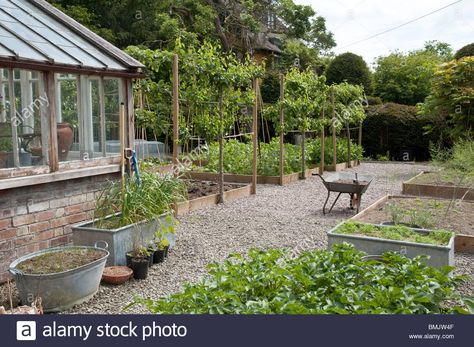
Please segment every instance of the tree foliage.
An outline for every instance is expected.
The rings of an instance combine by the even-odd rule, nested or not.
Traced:
[[[186,44],[207,41],[220,44],[224,51],[236,51],[248,54],[259,38],[258,34],[270,29],[282,34],[283,39],[296,39],[319,51],[329,49],[335,46],[332,34],[327,31],[324,18],[316,15],[315,11],[309,6],[295,4],[293,0],[265,0],[261,1],[247,0],[156,0],[152,1],[138,0],[50,0],[54,5],[123,49],[131,45],[142,45],[154,49],[172,46],[179,36]],[[277,23],[276,28],[268,28],[268,13],[274,16],[273,23]]]
[[[366,93],[371,95],[372,91],[372,83],[371,74],[367,65],[361,56],[348,52],[337,56],[329,65],[325,74],[329,84],[336,84],[344,82],[349,82],[347,83],[363,86]]]
[[[420,112],[425,115],[430,116],[436,123],[429,131],[437,131],[453,140],[461,138],[468,138],[473,136],[474,122],[474,57],[465,57],[441,65],[437,70],[431,86],[431,92],[424,103],[420,105]]]
[[[474,43],[471,43],[459,49],[454,56],[455,59],[461,59],[461,58],[470,56],[474,56]]]
[[[239,61],[233,53],[223,54],[219,46],[206,41],[197,49],[193,46],[187,46],[178,39],[175,44],[175,51],[168,51],[145,49],[133,46],[128,48],[127,52],[145,65],[147,69],[147,77],[136,84],[136,88],[147,94],[147,103],[145,111],[137,110],[137,124],[155,130],[161,135],[160,131],[170,131],[171,99],[172,92],[171,75],[171,66],[174,53],[179,55],[180,90],[182,126],[181,132],[185,140],[191,134],[210,140],[224,133],[230,132],[239,115],[246,116],[241,111],[253,104],[254,100],[251,84],[251,80],[262,75],[262,68],[248,58]],[[223,93],[224,120],[222,125],[218,118],[219,110],[217,105],[220,93]],[[166,129],[159,128],[163,124],[169,125]]]
[[[375,95],[380,97],[386,102],[391,102],[409,105],[415,105],[420,102],[423,102],[430,92],[431,87],[431,83],[438,65],[444,62],[450,57],[448,48],[444,44],[433,42],[428,42],[424,49],[412,51],[406,54],[397,51],[387,56],[378,58],[376,64],[376,69],[374,75]]]

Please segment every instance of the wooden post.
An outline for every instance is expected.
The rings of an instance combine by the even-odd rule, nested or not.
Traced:
[[[18,117],[16,105],[16,99],[14,85],[14,71],[11,67],[9,70],[9,85],[10,107],[11,133],[10,141],[12,141],[13,159],[14,167],[19,168],[20,166],[19,154],[18,135],[17,127],[23,122],[23,119]]]
[[[283,106],[285,89],[284,86],[284,82],[285,82],[283,74],[280,74],[280,101],[282,104],[280,108],[280,128],[281,126],[280,135],[280,139],[279,166],[279,184],[283,186],[284,166],[284,130],[283,132],[284,126],[284,108]]]
[[[258,133],[258,122],[257,118],[258,114],[258,98],[259,92],[258,94],[259,82],[257,78],[253,82],[254,93],[255,97],[255,102],[252,111],[253,124],[252,128],[253,136],[252,134],[253,150],[252,176],[251,194],[256,194],[257,190],[257,167]]]
[[[305,160],[306,162],[305,151],[305,144],[306,130],[303,130],[302,135],[302,146],[301,144],[302,157],[301,170],[300,179],[306,179],[305,170],[306,172],[306,165]]]
[[[107,152],[106,143],[106,128],[105,101],[105,92],[104,88],[105,86],[105,82],[103,76],[101,76],[98,81],[99,97],[99,110],[100,132],[100,138],[102,157],[106,157]]]
[[[333,155],[333,161],[332,166],[333,164],[333,170],[336,171],[337,163],[337,156],[336,129],[336,114],[334,96],[334,89],[332,86],[331,90],[331,94],[332,112],[332,135]]]
[[[362,128],[363,122],[360,122],[359,127],[358,142],[358,144],[361,148],[362,144]],[[360,160],[358,160],[358,165],[360,164]]]
[[[347,167],[350,168],[352,167],[351,162],[351,143],[350,130],[350,126],[348,120],[346,123],[346,129],[348,145],[347,146],[348,151],[347,160]]]
[[[128,136],[127,145],[130,148],[134,149],[135,133],[135,128],[134,123],[135,125],[134,114],[134,100],[133,87],[133,83],[132,79],[126,79],[125,82],[126,89],[125,90],[126,114],[127,123],[126,124],[126,128]]]
[[[320,168],[319,173],[322,174],[324,173],[325,163],[325,129],[324,125],[323,125],[320,140],[321,146],[320,151],[321,149],[320,158]],[[324,124],[325,113],[324,106],[322,112],[322,117],[323,123]]]
[[[119,115],[120,119],[119,121],[120,125],[120,140],[121,156],[121,160],[120,164],[121,168],[121,180],[122,194],[122,198],[124,198],[125,190],[125,140],[126,142],[125,125],[126,121],[125,120],[125,106],[123,102],[120,105],[120,113],[119,111],[120,117]]]
[[[179,142],[179,83],[178,56],[176,53],[173,57],[172,71],[173,83],[172,94],[172,98],[173,126],[173,162],[174,170],[173,170],[175,177],[178,173],[177,170],[178,164]]]
[[[54,72],[48,71],[43,74],[45,90],[49,104],[49,131],[50,135],[49,140],[50,140],[49,145],[49,159],[50,171],[54,172],[59,170],[58,147],[57,128],[57,120],[56,97],[56,85],[55,81]],[[80,90],[78,87],[78,93]]]
[[[219,149],[219,203],[225,203],[224,196],[224,140],[224,129],[223,124],[224,120],[223,101],[223,91],[222,86],[219,91]]]

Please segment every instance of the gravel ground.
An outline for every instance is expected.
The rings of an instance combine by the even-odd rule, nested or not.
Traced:
[[[251,248],[280,248],[285,247],[301,250],[327,247],[326,232],[339,222],[352,216],[353,212],[348,209],[349,203],[348,195],[342,196],[330,215],[323,216],[322,208],[327,192],[318,176],[282,187],[278,186],[258,185],[258,195],[217,206],[192,212],[180,218],[181,223],[177,231],[177,242],[166,262],[151,268],[147,281],[131,281],[124,285],[115,287],[102,285],[96,296],[88,302],[76,307],[67,313],[123,313],[122,308],[136,295],[149,298],[158,298],[164,295],[179,291],[185,281],[197,281],[206,275],[206,265],[214,261],[223,261],[231,252],[245,253]],[[420,165],[381,163],[364,163],[352,171],[373,174],[377,177],[363,196],[362,209],[386,194],[400,194],[402,182],[414,176],[426,167]],[[470,275],[472,279],[459,289],[467,295],[474,295],[474,255],[456,254],[456,272]],[[127,313],[147,313],[139,306],[130,308]]]

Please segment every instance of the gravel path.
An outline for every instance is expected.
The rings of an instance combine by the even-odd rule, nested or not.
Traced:
[[[354,214],[348,210],[348,196],[342,196],[331,214],[323,217],[322,208],[327,192],[319,178],[314,177],[282,187],[278,186],[258,185],[258,195],[221,205],[192,212],[180,218],[181,223],[177,231],[177,243],[166,262],[151,268],[148,279],[143,281],[131,281],[124,285],[118,287],[102,285],[99,292],[92,300],[74,308],[68,313],[122,313],[122,307],[136,295],[149,298],[158,298],[167,294],[179,291],[185,281],[197,281],[206,275],[206,265],[211,262],[224,260],[232,252],[245,253],[251,248],[280,248],[285,247],[301,250],[327,247],[326,232],[340,221],[345,220]],[[426,167],[418,165],[379,163],[364,163],[354,171],[376,175],[376,179],[363,196],[362,209],[386,194],[400,194],[402,182],[414,176]],[[472,279],[460,289],[466,294],[474,296],[474,255],[456,254],[457,272],[470,274]],[[128,313],[147,313],[140,307],[132,307]]]

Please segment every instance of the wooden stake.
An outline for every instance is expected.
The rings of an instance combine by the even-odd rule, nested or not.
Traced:
[[[219,122],[220,120],[219,129],[220,129],[219,136],[219,199],[218,203],[224,203],[224,152],[224,137],[223,130],[224,132],[223,125],[224,120],[223,101],[223,91],[221,87],[219,91]]]
[[[320,163],[320,168],[319,173],[322,174],[324,173],[325,161],[325,129],[323,124],[320,140],[321,144]],[[322,111],[322,116],[323,122],[324,124],[325,112],[324,107]]]
[[[253,148],[252,179],[251,194],[256,194],[257,190],[257,162],[258,140],[258,123],[257,119],[258,113],[258,98],[259,92],[258,94],[259,83],[258,79],[253,80],[253,85],[255,96],[255,102],[252,110],[253,122],[252,131],[253,133],[252,138],[253,144]]]
[[[281,126],[280,135],[280,142],[279,147],[280,145],[279,158],[279,184],[283,186],[284,166],[284,130],[283,132],[284,126],[284,108],[283,106],[285,89],[284,86],[284,82],[285,82],[283,74],[280,74],[280,101],[282,105],[280,109],[280,128]]]
[[[56,95],[56,85],[53,71],[43,72],[44,84],[45,90],[49,101],[49,105],[48,109],[49,115],[49,133],[50,135],[49,140],[50,140],[49,144],[50,148],[49,155],[49,159],[50,171],[54,172],[59,170],[58,147],[57,130],[57,122]],[[78,97],[80,92],[80,88],[78,88]],[[78,84],[79,87],[79,81]]]
[[[333,165],[334,171],[336,171],[337,163],[337,150],[336,145],[337,147],[336,138],[336,114],[334,96],[334,89],[332,86],[331,90],[331,94],[332,112],[332,134],[333,154]]]
[[[347,144],[348,150],[347,163],[347,167],[350,168],[352,167],[351,162],[351,143],[350,130],[349,123],[347,120],[346,125],[346,129],[348,145]]]
[[[179,73],[178,56],[176,53],[173,57],[172,72],[173,81],[172,92],[172,101],[173,123],[173,165],[175,169],[173,171],[175,176],[178,174],[176,168],[178,167],[179,141]]]
[[[125,193],[125,140],[125,106],[123,102],[122,102],[120,106],[119,119],[120,127],[120,140],[121,158],[120,162],[121,172],[122,195],[122,199],[124,197]]]

